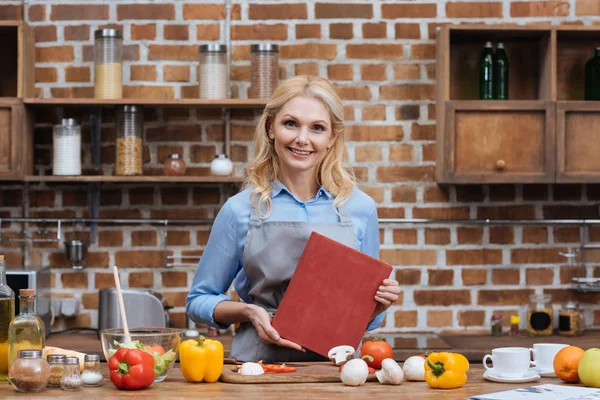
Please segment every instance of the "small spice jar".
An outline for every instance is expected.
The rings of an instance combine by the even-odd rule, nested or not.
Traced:
[[[17,353],[17,358],[11,363],[8,376],[11,383],[15,390],[19,392],[38,392],[43,390],[47,385],[50,373],[50,368],[46,360],[42,358],[42,350],[19,350]]]
[[[59,388],[61,380],[64,373],[66,356],[64,355],[50,355],[47,357],[47,361],[50,367],[50,374],[48,383],[47,387]]]
[[[495,313],[494,313],[491,318],[491,335],[494,336],[502,336],[502,327],[503,319],[502,315]]]
[[[278,85],[279,77],[278,46],[269,43],[256,44],[251,46],[251,80],[250,97],[263,99],[270,98]]]
[[[565,336],[576,336],[581,334],[584,330],[583,317],[583,313],[579,303],[580,302],[574,301],[563,302],[560,312],[559,310],[558,334]]]
[[[226,57],[227,53],[227,46],[220,44],[206,44],[199,47],[200,54],[199,63],[199,94],[201,99],[223,99],[228,97],[228,89],[227,61]]]
[[[82,384],[80,372],[79,358],[75,357],[66,357],[65,368],[63,376],[61,380],[61,388],[68,391],[77,390],[81,388]]]
[[[233,165],[231,161],[226,154],[217,154],[214,159],[211,163],[210,170],[213,175],[222,176],[228,176],[232,173],[233,169]]]
[[[534,336],[548,336],[553,334],[553,319],[552,296],[548,294],[540,295],[535,294],[530,296],[530,302],[528,307],[527,316],[528,332]]]
[[[511,325],[510,327],[509,336],[517,336],[519,332],[520,317],[517,315],[511,315],[510,320]]]
[[[179,154],[170,154],[164,163],[163,167],[165,175],[174,176],[180,176],[185,174],[186,169],[186,165],[182,158],[181,158]]]
[[[89,387],[93,387],[100,386],[102,382],[103,378],[102,374],[100,371],[100,360],[99,355],[95,354],[86,354],[84,358],[84,370],[81,376],[81,379],[83,383],[83,386]]]
[[[126,105],[117,107],[116,118],[116,146],[115,169],[116,175],[123,175],[127,176],[136,175],[142,175],[143,167],[143,137],[144,121],[143,106],[131,105]]]
[[[54,125],[53,130],[53,175],[81,175],[81,133],[80,126],[75,119],[62,119],[61,124]]]
[[[119,30],[113,29],[100,29],[95,31],[94,35],[95,39],[94,47],[95,77],[95,98],[102,99],[118,99],[122,98],[122,60],[123,56],[122,43],[123,39],[122,34]]]

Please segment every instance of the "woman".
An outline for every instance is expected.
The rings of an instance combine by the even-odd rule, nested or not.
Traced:
[[[235,323],[241,323],[232,345],[231,356],[243,361],[300,361],[323,360],[321,356],[303,349],[297,344],[280,337],[271,324],[271,319],[282,298],[311,232],[315,231],[378,258],[379,238],[376,206],[371,198],[356,187],[353,177],[341,164],[347,155],[344,138],[343,106],[329,82],[322,78],[310,76],[297,76],[280,84],[266,106],[255,132],[255,159],[248,166],[249,177],[243,191],[228,199],[215,219],[207,245],[199,264],[192,288],[187,299],[187,313],[192,320],[223,328]],[[383,319],[385,310],[398,299],[400,289],[396,281],[385,279],[376,294],[377,306],[367,330],[377,329]],[[237,293],[244,302],[234,302],[225,294],[232,282]]]

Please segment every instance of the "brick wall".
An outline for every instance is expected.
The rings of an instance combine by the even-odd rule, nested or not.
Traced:
[[[285,3],[259,0],[251,3],[235,1],[232,14],[233,96],[246,97],[249,84],[249,44],[266,40],[280,44],[281,74],[283,78],[305,73],[318,74],[334,81],[345,104],[351,160],[364,189],[377,201],[380,218],[539,218],[598,217],[599,185],[500,185],[439,188],[433,180],[435,161],[435,28],[446,22],[538,24],[597,24],[600,20],[600,8],[596,0],[542,1],[383,1],[363,2],[289,1]],[[586,303],[586,323],[600,327],[599,294],[577,295],[569,289],[569,272],[558,252],[579,243],[579,227],[500,226],[482,227],[446,223],[433,226],[381,225],[381,258],[396,267],[396,276],[405,290],[398,303],[389,310],[383,329],[387,331],[473,329],[486,328],[492,311],[523,314],[530,293],[552,293],[556,304],[573,297]],[[43,97],[93,96],[92,30],[102,26],[119,27],[125,34],[124,94],[129,97],[181,98],[198,96],[197,45],[226,38],[223,2],[190,1],[136,2],[105,1],[101,4],[32,0],[23,8],[20,2],[4,1],[0,11],[0,19],[23,18],[36,29],[36,92]],[[185,326],[184,302],[195,268],[163,269],[163,231],[155,226],[100,226],[98,241],[90,249],[89,269],[82,273],[66,269],[62,246],[36,244],[31,251],[31,262],[53,265],[54,295],[80,297],[86,309],[77,321],[64,321],[62,326],[96,326],[98,289],[113,286],[109,265],[118,264],[123,272],[123,286],[152,288],[165,294],[175,308],[173,314],[177,326]],[[158,170],[169,151],[183,152],[185,162],[199,174],[206,174],[209,163],[224,139],[219,110],[148,110],[144,160],[146,173]],[[228,194],[225,187],[196,185],[148,186],[104,185],[101,200],[100,217],[213,217]],[[29,216],[88,216],[86,186],[32,185],[29,195]],[[208,226],[169,226],[168,249],[173,255],[200,254],[208,236]],[[253,155],[250,143],[256,111],[233,113],[232,143],[237,175],[242,173],[243,164]],[[51,112],[41,116],[36,131],[36,172],[48,173],[51,157],[50,126],[56,115]],[[23,188],[15,185],[1,186],[0,217],[22,215]],[[109,117],[103,132],[102,168],[109,174],[114,160],[114,130]],[[1,243],[11,265],[23,262],[19,244]],[[593,252],[587,260],[591,273],[600,277],[600,258]],[[2,222],[3,235],[16,236],[20,227]],[[587,240],[600,241],[600,229],[590,229]],[[49,235],[38,232],[43,226],[32,226],[35,237]],[[84,149],[84,159],[88,166],[91,159],[89,149]],[[74,109],[65,111],[84,120]],[[67,226],[67,237],[74,235]]]

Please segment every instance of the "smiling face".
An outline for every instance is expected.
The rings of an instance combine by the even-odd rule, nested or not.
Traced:
[[[316,169],[324,158],[328,149],[332,146],[335,140],[332,131],[330,113],[320,100],[311,96],[299,96],[288,101],[276,115],[268,132],[269,138],[274,141],[274,148],[279,160],[279,167],[284,175],[303,173],[313,173],[316,177]]]

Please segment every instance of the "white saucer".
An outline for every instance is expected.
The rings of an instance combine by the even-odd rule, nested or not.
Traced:
[[[556,375],[553,369],[541,370],[540,370],[536,368],[535,371],[542,377],[556,377]]]
[[[486,370],[483,375],[483,378],[494,382],[505,383],[520,383],[531,382],[540,379],[540,375],[533,369],[529,369],[524,376],[517,378],[512,378],[495,376],[490,373],[490,371]]]

